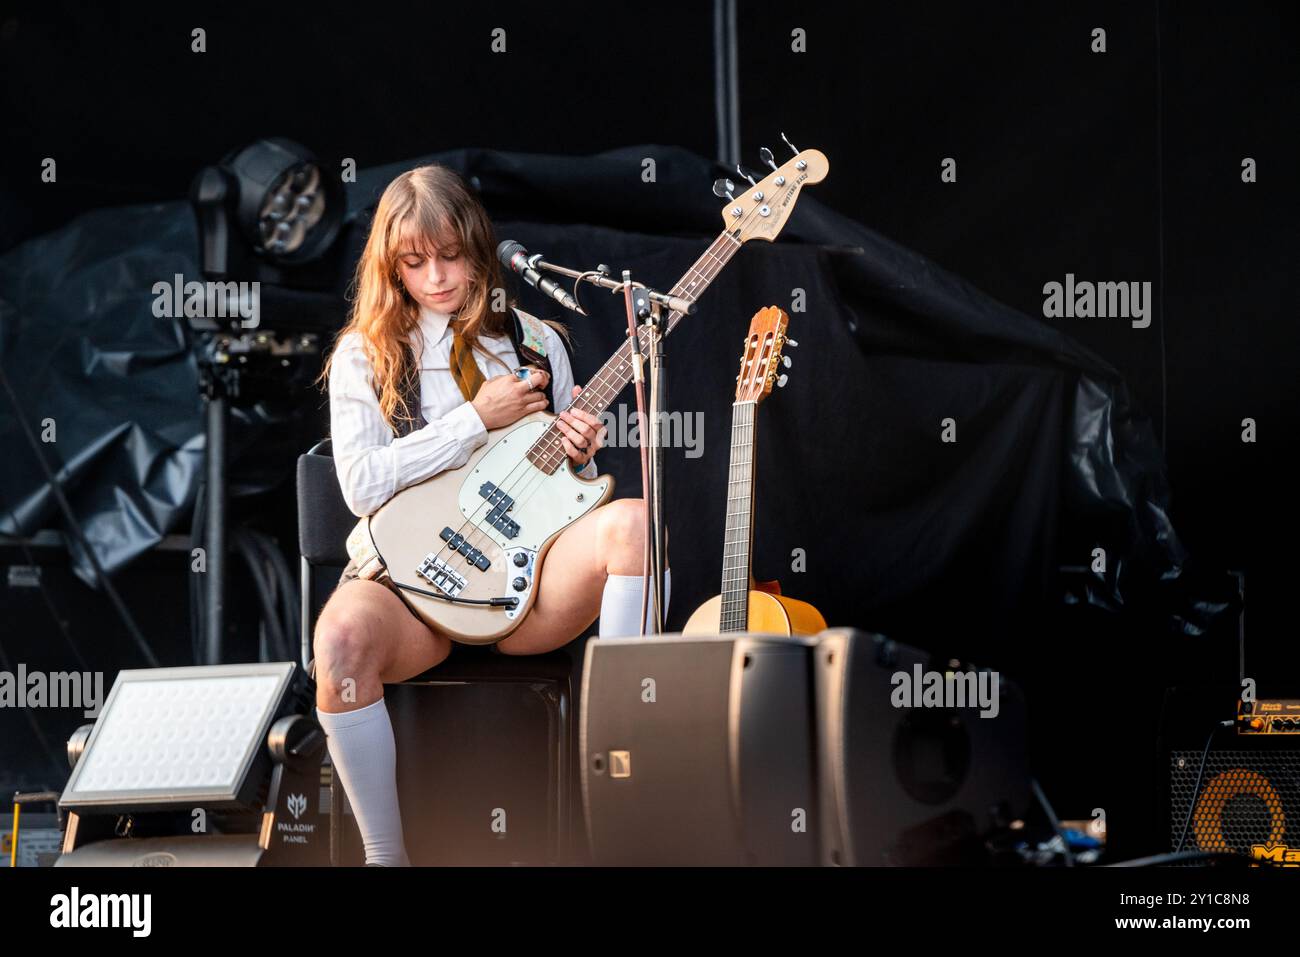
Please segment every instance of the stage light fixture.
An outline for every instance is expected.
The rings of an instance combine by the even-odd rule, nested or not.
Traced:
[[[301,404],[296,389],[316,376],[322,337],[340,328],[346,318],[346,243],[338,241],[343,225],[346,204],[341,177],[301,144],[279,137],[259,140],[198,171],[189,193],[197,221],[200,268],[211,297],[220,289],[225,308],[204,309],[202,315],[186,315],[185,333],[192,333],[205,409],[208,487],[204,543],[209,564],[203,587],[204,661],[212,665],[225,661],[226,543],[227,502],[226,447],[230,403],[236,399],[270,395],[292,410]]]
[[[332,247],[342,225],[345,202],[340,178],[329,175],[315,155],[303,145],[282,137],[263,139],[227,155],[219,164],[201,169],[190,192],[199,220],[205,274],[213,278],[237,277],[257,280],[256,259],[272,267],[298,266],[318,259]],[[232,243],[231,220],[256,258],[251,261]],[[283,277],[279,273],[262,277],[274,282]]]
[[[334,197],[327,196],[327,187],[334,181],[324,175],[315,157],[303,147],[284,139],[261,140],[236,155],[228,166],[239,186],[239,220],[254,249],[277,261],[289,263],[313,259],[334,240],[341,220],[341,187]]]
[[[311,715],[315,684],[295,662],[265,663],[121,671],[95,724],[80,727],[68,741],[68,758],[74,769],[58,804],[67,814],[58,866],[250,866],[315,865],[328,862],[327,829],[321,825],[321,762],[325,753],[325,734]]]
[[[75,735],[68,752],[77,760],[59,804],[76,811],[155,810],[171,807],[248,808],[256,805],[266,789],[273,759],[267,748],[268,735],[277,719],[305,713],[310,706],[292,689],[295,662],[121,671],[102,712],[88,736]]]

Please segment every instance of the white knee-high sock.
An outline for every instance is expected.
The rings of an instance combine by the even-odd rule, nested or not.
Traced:
[[[598,632],[599,637],[632,637],[651,633],[653,594],[647,604],[647,615],[643,625],[638,625],[642,596],[642,576],[616,575],[610,574],[607,578],[603,593]],[[671,596],[671,568],[665,568],[664,576],[663,617],[665,622]]]
[[[350,801],[364,843],[366,863],[390,866],[409,866],[409,861],[404,846],[396,783],[396,756],[394,734],[383,697],[370,705],[348,712],[328,713],[317,710],[317,719],[326,733],[331,760]]]

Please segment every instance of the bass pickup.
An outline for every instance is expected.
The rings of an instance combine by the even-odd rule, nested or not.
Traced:
[[[463,535],[456,533],[449,527],[444,527],[439,537],[457,552],[465,556],[470,563],[482,571],[487,571],[490,567],[490,560],[478,549],[471,546]]]

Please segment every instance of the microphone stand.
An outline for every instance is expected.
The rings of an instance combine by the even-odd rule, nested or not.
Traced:
[[[630,343],[634,389],[639,419],[642,425],[639,447],[644,497],[642,599],[639,621],[644,629],[649,605],[653,612],[650,621],[651,634],[662,634],[662,554],[661,523],[665,517],[657,504],[662,498],[662,460],[658,443],[658,402],[662,397],[656,391],[656,386],[662,384],[661,369],[656,369],[656,361],[661,363],[663,352],[661,340],[655,342],[651,365],[651,415],[646,415],[643,366],[644,358],[640,348],[638,321],[651,327],[653,341],[658,335],[659,303],[651,305],[644,287],[633,284],[629,270],[624,270],[622,282]]]
[[[651,401],[650,430],[650,488],[647,498],[647,509],[651,512],[653,537],[654,633],[661,634],[664,629],[664,576],[666,565],[666,503],[664,495],[664,446],[662,430],[663,418],[662,413],[667,407],[665,362],[666,358],[664,343],[666,338],[662,306],[656,302],[651,306],[652,352],[650,381]]]
[[[544,269],[575,280],[575,298],[579,281],[623,293],[630,341],[634,389],[639,417],[642,424],[640,453],[645,509],[641,619],[643,629],[650,610],[651,634],[662,634],[664,626],[664,574],[666,567],[666,504],[664,494],[664,457],[660,413],[666,406],[666,321],[664,306],[671,312],[690,314],[695,311],[695,303],[689,299],[659,292],[632,281],[630,271],[624,269],[621,282],[610,278],[607,265],[581,272],[546,261],[538,254],[526,260],[532,270]],[[638,321],[650,329],[650,414],[646,414],[643,364],[646,358],[641,349]],[[575,299],[571,307],[585,315]]]

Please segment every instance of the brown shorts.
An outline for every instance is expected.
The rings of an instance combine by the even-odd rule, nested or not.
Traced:
[[[355,580],[359,577],[357,573],[357,565],[354,559],[349,560],[343,571],[339,581],[339,585],[351,580]]]
[[[336,588],[349,581],[359,579],[357,562],[350,558],[342,573]],[[384,574],[379,577],[378,581],[400,596],[399,592],[388,575]]]

